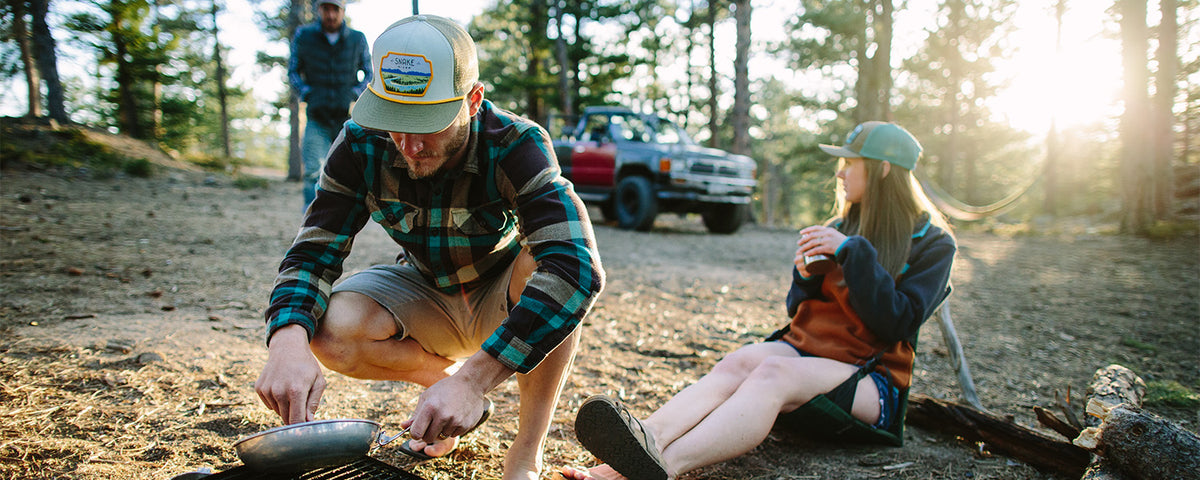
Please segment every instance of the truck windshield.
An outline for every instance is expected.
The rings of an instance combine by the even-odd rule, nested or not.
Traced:
[[[670,121],[664,120],[659,120],[656,125],[655,132],[655,142],[662,144],[692,144],[692,141],[686,132]]]
[[[614,115],[611,119],[612,128],[615,135],[627,141],[638,142],[649,142],[648,127],[643,118],[633,115]]]

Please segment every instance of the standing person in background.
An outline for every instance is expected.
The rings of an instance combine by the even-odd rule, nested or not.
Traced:
[[[941,214],[926,197],[911,172],[920,157],[921,147],[910,133],[893,123],[865,122],[849,135],[845,146],[819,145],[823,151],[842,160],[837,177],[839,215],[826,224],[802,228],[791,269],[792,283],[785,303],[792,322],[762,342],[744,346],[722,358],[710,372],[669,400],[643,422],[632,415],[614,399],[599,394],[586,400],[576,416],[576,434],[581,444],[605,464],[588,470],[565,467],[560,472],[571,480],[604,479],[663,480],[676,478],[683,473],[745,454],[764,441],[772,428],[793,429],[846,440],[899,442],[919,327],[951,292],[948,285],[957,244]],[[837,264],[827,273],[810,272],[805,257],[831,255]]]
[[[367,40],[362,32],[349,28],[345,22],[345,0],[316,0],[314,4],[319,20],[299,28],[292,39],[288,71],[289,82],[306,105],[306,125],[302,141],[303,183],[304,210],[315,197],[315,186],[329,148],[349,116],[351,105],[371,82],[370,57]],[[359,71],[365,74],[359,79]]]

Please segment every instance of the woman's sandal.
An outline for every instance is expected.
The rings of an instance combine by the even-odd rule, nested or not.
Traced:
[[[423,449],[419,450],[412,449],[410,446],[411,439],[405,441],[397,448],[400,452],[415,458],[421,461],[425,461],[438,458],[424,453]],[[467,436],[474,431],[488,420],[492,414],[494,409],[494,404],[491,399],[485,398],[488,403],[481,417],[475,425],[459,436],[460,439]]]
[[[626,408],[614,399],[601,395],[596,395],[586,399],[578,411],[575,423],[576,436],[586,449],[596,457],[630,480],[666,480],[668,476],[665,464],[654,443],[653,438],[638,419],[632,416]]]

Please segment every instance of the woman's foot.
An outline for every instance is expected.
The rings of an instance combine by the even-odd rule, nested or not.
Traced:
[[[592,454],[624,478],[632,480],[668,480],[671,476],[654,440],[653,435],[640,420],[635,417],[615,399],[602,395],[594,395],[583,402],[576,416],[575,427],[577,439]]]

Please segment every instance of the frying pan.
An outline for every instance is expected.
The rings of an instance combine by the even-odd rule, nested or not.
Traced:
[[[290,471],[306,470],[344,464],[366,455],[372,448],[384,445],[407,433],[408,429],[389,437],[381,431],[381,424],[375,421],[359,419],[332,419],[297,423],[273,428],[241,438],[234,445],[241,462],[255,470]]]

